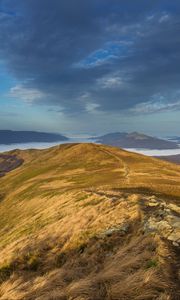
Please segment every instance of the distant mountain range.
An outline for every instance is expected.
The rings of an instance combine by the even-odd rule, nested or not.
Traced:
[[[16,143],[22,143],[41,142],[53,142],[64,141],[68,140],[68,138],[60,134],[53,133],[49,133],[32,131],[18,131],[4,130],[0,130],[0,144],[7,144],[5,145]]]
[[[176,149],[180,148],[178,144],[178,137],[173,137],[172,140],[166,140],[146,135],[141,133],[135,132],[130,133],[122,132],[117,132],[115,133],[110,133],[102,136],[96,137],[91,138],[91,142],[92,141],[117,147],[123,148],[152,149],[162,150],[169,149]],[[33,142],[42,143],[46,143],[67,141],[70,139],[63,135],[55,133],[50,133],[34,131],[22,131],[4,130],[0,130],[0,145],[4,144],[7,145],[21,143],[19,144],[28,143],[35,143]],[[180,144],[180,137],[179,142]]]
[[[163,156],[156,156],[157,158],[171,162],[178,164],[180,164],[180,154],[175,155]]]
[[[178,142],[176,143],[180,143],[180,136],[171,136],[173,137],[168,137],[168,140]]]
[[[134,148],[155,149],[159,149],[157,150],[166,149],[175,149],[179,148],[178,142],[161,139],[143,134],[136,132],[129,133],[121,132],[117,132],[115,133],[111,133],[101,136],[94,138],[96,142],[103,144],[124,148]]]

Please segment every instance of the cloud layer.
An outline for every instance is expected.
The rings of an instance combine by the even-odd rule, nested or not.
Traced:
[[[0,60],[6,64],[10,73],[20,82],[10,90],[10,96],[30,102],[55,106],[65,114],[93,113],[94,111],[109,112],[118,112],[127,111],[135,113],[152,113],[166,109],[179,109],[180,55],[180,21],[179,17],[180,9],[180,4],[178,0],[169,1],[163,0],[158,1],[130,0],[52,0],[0,0]]]

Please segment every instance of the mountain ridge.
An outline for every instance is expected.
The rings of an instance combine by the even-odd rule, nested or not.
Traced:
[[[116,133],[111,133],[101,136],[94,138],[94,141],[95,139],[97,143],[100,143],[118,147],[125,148],[135,148],[154,149],[178,149],[179,147],[178,143],[174,142],[176,141],[171,141],[150,136],[141,133],[135,132],[130,133],[122,132],[114,132]]]
[[[5,144],[7,145],[17,143],[21,143],[40,142],[51,142],[66,141],[69,139],[68,138],[60,134],[54,133],[49,133],[37,131],[22,131],[4,130],[0,130],[0,144]]]
[[[40,300],[58,299],[63,300],[87,300],[91,299],[108,300],[122,299],[126,300],[165,299],[173,300],[179,297],[180,293],[178,285],[178,260],[179,238],[177,225],[179,213],[178,207],[180,191],[180,167],[176,165],[153,158],[109,146],[93,144],[80,144],[65,144],[42,150],[16,150],[8,152],[8,155],[15,155],[19,159],[23,159],[23,164],[0,178],[0,299],[27,300],[35,299]]]
[[[171,162],[171,163],[180,164],[180,154],[176,154],[174,155],[160,156],[156,156],[156,158]]]

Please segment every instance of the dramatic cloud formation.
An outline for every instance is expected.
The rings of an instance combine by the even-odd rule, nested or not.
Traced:
[[[165,110],[179,110],[180,55],[180,21],[179,17],[180,9],[180,4],[178,0],[169,1],[165,0],[153,1],[139,0],[135,1],[125,0],[45,0],[0,0],[0,61],[4,63],[12,77],[18,81],[11,88],[8,95],[25,101],[57,107],[57,113],[59,109],[65,115],[115,112],[133,114],[154,113]]]

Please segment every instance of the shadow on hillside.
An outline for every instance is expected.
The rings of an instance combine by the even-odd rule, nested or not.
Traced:
[[[23,164],[24,160],[20,158],[15,155],[12,155],[0,154],[0,177],[4,176],[7,173],[19,167]]]
[[[91,238],[86,242],[71,250],[63,251],[59,248],[55,253],[53,250],[53,260],[48,261],[49,255],[53,249],[53,244],[44,246],[43,244],[36,245],[36,248],[14,262],[14,272],[21,274],[21,278],[26,283],[26,287],[30,290],[26,295],[18,299],[29,300],[37,298],[40,300],[50,300],[55,299],[62,300],[77,299],[88,300],[92,299],[103,300],[113,300],[122,299],[126,300],[141,299],[157,299],[162,296],[162,299],[175,299],[171,286],[171,281],[166,272],[166,266],[160,267],[158,260],[158,244],[154,237],[144,235],[141,231],[141,220],[139,219],[131,223],[126,231],[121,230],[107,231]],[[37,249],[41,249],[38,254]],[[33,285],[33,292],[31,288]]]

